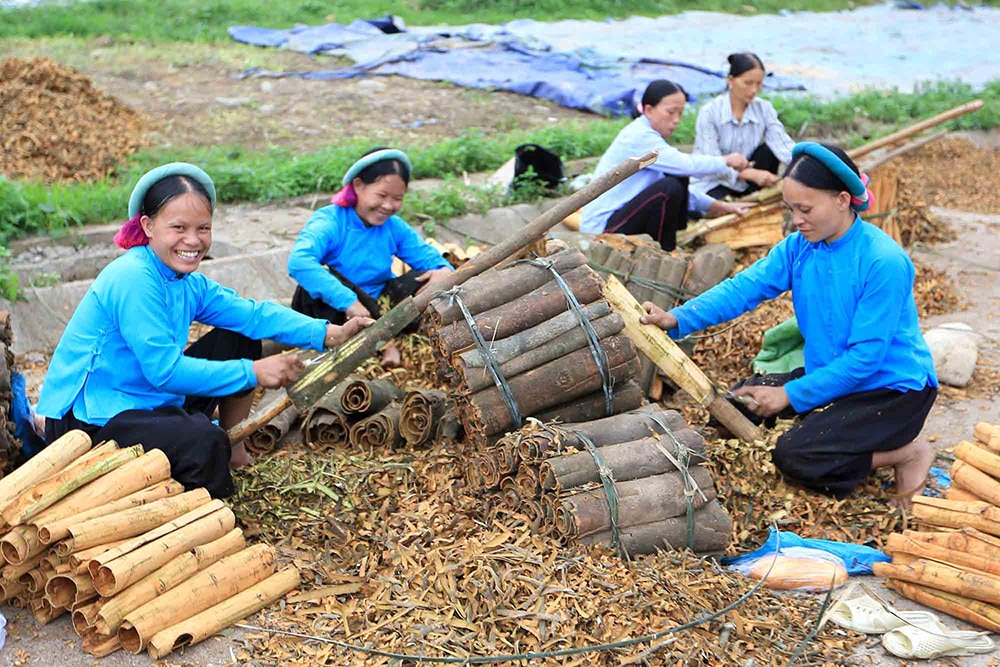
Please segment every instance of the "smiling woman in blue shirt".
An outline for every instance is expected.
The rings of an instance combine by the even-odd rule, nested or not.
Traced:
[[[141,443],[146,450],[161,449],[170,461],[172,476],[188,489],[204,487],[215,497],[226,497],[234,491],[229,469],[250,462],[242,443],[231,444],[225,431],[249,415],[254,387],[278,388],[295,380],[303,365],[292,355],[261,358],[261,338],[271,338],[290,345],[319,350],[342,343],[373,320],[359,318],[340,326],[304,316],[276,303],[249,301],[196,271],[210,249],[216,192],[211,178],[200,168],[186,163],[173,163],[156,168],[138,180],[129,202],[130,219],[114,239],[126,252],[102,270],[75,310],[54,353],[41,392],[37,412],[44,417],[48,443],[72,429],[84,429],[96,441],[115,440],[121,447]],[[186,346],[193,321],[216,327],[191,345]],[[218,425],[211,420],[218,408]]]
[[[342,180],[343,189],[334,197],[330,205],[316,211],[310,218],[294,243],[288,262],[288,273],[298,284],[292,302],[292,308],[302,313],[338,324],[353,316],[378,317],[380,312],[378,298],[386,293],[392,305],[415,293],[431,281],[452,271],[450,264],[399,215],[408,187],[412,166],[407,154],[395,149],[375,148],[359,158],[345,174]],[[391,343],[382,350],[383,367],[392,367],[401,365],[400,351]],[[397,257],[411,267],[411,271],[397,278],[392,271],[393,257]]]
[[[698,297],[667,313],[648,302],[646,319],[678,338],[733,318],[791,289],[797,320],[805,340],[805,367],[787,374],[754,376],[733,390],[756,419],[799,415],[797,423],[778,439],[772,461],[791,481],[838,496],[847,495],[877,467],[894,467],[897,502],[904,505],[923,487],[935,454],[927,443],[917,439],[936,397],[938,384],[932,358],[921,331],[913,295],[914,267],[906,252],[884,232],[859,218],[871,200],[866,179],[842,149],[824,144],[797,144],[784,181],[783,196],[797,229],[758,262]]]
[[[679,123],[686,104],[686,94],[681,86],[666,80],[657,80],[649,84],[642,97],[639,116],[619,133],[601,158],[594,173],[598,177],[628,158],[642,155],[656,148],[659,153],[657,161],[628,178],[583,208],[580,231],[593,234],[618,233],[629,235],[648,234],[667,251],[676,248],[676,232],[686,227],[689,212],[712,216],[745,212],[750,204],[723,202],[688,188],[690,178],[724,173],[731,168],[744,169],[747,165],[746,157],[736,153],[723,156],[689,154],[681,152],[667,143]]]

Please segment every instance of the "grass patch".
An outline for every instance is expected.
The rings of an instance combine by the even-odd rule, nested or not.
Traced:
[[[42,37],[58,35],[85,37],[103,35],[130,35],[160,42],[183,41],[226,41],[228,25],[248,24],[285,29],[299,23],[315,25],[334,21],[346,23],[358,18],[369,18],[391,13],[399,15],[412,25],[461,24],[476,22],[499,23],[518,18],[532,18],[541,20],[622,18],[632,15],[660,16],[693,9],[741,14],[769,13],[784,9],[823,11],[845,9],[872,3],[865,0],[498,0],[484,3],[477,0],[414,0],[401,7],[399,3],[386,0],[342,0],[332,3],[316,0],[170,0],[93,0],[65,4],[47,3],[31,7],[0,9],[0,37]]]

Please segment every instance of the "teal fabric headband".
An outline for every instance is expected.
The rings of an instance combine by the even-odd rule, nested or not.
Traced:
[[[373,152],[358,159],[347,171],[342,180],[342,185],[347,186],[362,170],[380,161],[396,159],[405,165],[408,171],[412,174],[412,165],[408,156],[402,151],[395,149],[384,149]]]
[[[133,189],[129,199],[128,211],[130,220],[141,212],[142,204],[148,191],[158,182],[170,176],[186,176],[198,182],[209,195],[211,207],[214,212],[216,201],[216,191],[214,183],[207,173],[200,168],[192,164],[181,162],[175,162],[162,165],[149,171],[141,177]]]
[[[818,160],[832,172],[842,182],[849,193],[854,197],[866,201],[867,188],[861,177],[857,174],[830,150],[815,142],[802,142],[796,144],[793,148],[792,154],[793,158],[797,157],[802,154],[808,155]]]

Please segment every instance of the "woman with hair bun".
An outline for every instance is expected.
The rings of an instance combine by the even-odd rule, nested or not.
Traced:
[[[904,505],[922,489],[935,455],[928,443],[916,440],[936,397],[938,384],[930,351],[920,330],[913,292],[915,269],[907,253],[881,229],[860,219],[872,200],[866,178],[844,151],[834,146],[809,142],[796,145],[783,182],[784,202],[797,229],[750,267],[668,313],[647,301],[644,321],[657,324],[676,339],[734,318],[791,289],[797,320],[805,341],[805,366],[790,373],[755,376],[738,384],[732,393],[747,404],[736,406],[757,419],[800,416],[796,424],[778,439],[772,457],[776,466],[792,481],[839,497],[846,496],[877,467],[894,467],[897,502]]]
[[[667,143],[679,123],[686,103],[686,94],[681,86],[666,80],[657,80],[649,84],[642,97],[641,114],[620,132],[601,158],[594,174],[599,176],[628,158],[642,155],[654,149],[660,151],[656,163],[639,171],[583,208],[580,231],[590,233],[647,234],[659,242],[664,250],[673,250],[676,246],[676,232],[686,227],[689,211],[714,216],[729,213],[745,213],[749,204],[723,202],[688,188],[690,178],[724,173],[730,169],[744,169],[747,165],[747,158],[734,152],[725,156],[685,154]]]
[[[694,151],[699,154],[718,155],[737,153],[747,158],[750,166],[739,169],[728,169],[724,172],[697,179],[691,188],[718,199],[730,196],[740,196],[776,184],[780,163],[789,164],[794,143],[787,133],[771,103],[758,97],[766,74],[762,61],[754,53],[736,53],[729,55],[728,92],[713,99],[700,109],[696,125],[696,138]]]

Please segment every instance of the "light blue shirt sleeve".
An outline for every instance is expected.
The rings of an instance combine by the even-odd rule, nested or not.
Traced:
[[[393,225],[393,234],[396,244],[396,256],[416,271],[423,272],[441,268],[452,268],[450,264],[445,260],[437,250],[430,245],[405,221],[397,216],[393,216],[391,220]]]
[[[811,371],[801,378],[788,383],[785,388],[792,406],[800,413],[827,404],[836,398],[854,392],[859,385],[882,367],[899,326],[904,307],[912,300],[909,288],[915,278],[914,273],[904,254],[880,256],[873,264],[866,277],[864,287],[850,326],[850,332],[846,348],[827,364]]]
[[[345,232],[338,220],[321,211],[314,214],[296,239],[289,256],[288,265],[288,275],[315,299],[319,299],[340,311],[345,311],[358,299],[356,294],[333,276],[323,264],[323,258],[340,243],[340,235]]]

